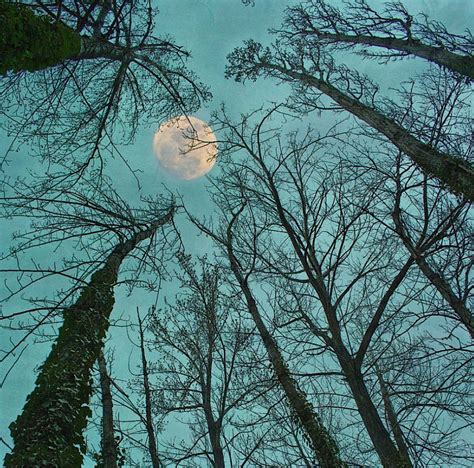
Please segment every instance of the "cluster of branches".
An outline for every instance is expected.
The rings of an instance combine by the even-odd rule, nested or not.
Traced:
[[[161,310],[152,310],[148,318],[147,339],[141,328],[142,365],[131,389],[152,403],[152,416],[162,464],[193,466],[347,466],[423,466],[456,463],[463,467],[472,463],[472,445],[469,441],[474,417],[470,403],[472,396],[472,313],[468,306],[473,287],[469,280],[472,263],[468,202],[447,194],[388,144],[372,147],[371,136],[359,137],[339,123],[322,136],[310,129],[305,134],[283,132],[280,121],[282,108],[272,108],[233,121],[224,110],[214,116],[213,126],[221,136],[219,143],[223,165],[221,175],[214,179],[212,193],[220,218],[201,222],[188,212],[191,222],[214,241],[219,253],[214,261],[202,260],[194,265],[188,257],[181,257],[181,294]],[[175,424],[178,419],[180,436],[167,434],[166,421]],[[135,440],[128,440],[131,450],[143,449],[148,460],[150,451]],[[136,418],[144,432],[149,417]],[[143,359],[145,346],[150,354]],[[117,391],[117,404],[123,403]]]
[[[162,311],[151,308],[147,318],[149,336],[146,340],[140,317],[138,322],[139,338],[137,345],[140,355],[139,375],[129,385],[143,403],[132,403],[133,398],[116,385],[113,394],[114,404],[135,414],[136,418],[128,418],[128,427],[115,419],[115,433],[120,433],[128,444],[129,464],[134,465],[132,454],[138,449],[145,452],[144,457],[153,467],[162,465],[153,461],[153,449],[136,438],[140,431],[150,440],[160,440],[160,464],[167,465],[201,466],[205,464],[220,467],[231,465],[245,466],[272,462],[293,464],[313,460],[310,441],[305,440],[297,417],[285,403],[286,397],[271,369],[277,361],[268,362],[264,356],[268,350],[267,345],[262,346],[255,323],[246,316],[246,304],[240,297],[238,287],[225,280],[225,271],[222,265],[212,264],[206,259],[201,259],[194,265],[188,257],[180,257],[182,293]],[[166,420],[173,420],[178,416],[181,436],[162,434],[157,438],[156,433],[164,428]],[[280,371],[289,375],[280,355]],[[271,351],[281,354],[274,342]],[[150,400],[152,411],[152,424],[148,410]]]
[[[26,9],[33,18],[41,21],[43,41],[38,40],[38,29],[34,23],[29,31],[24,21],[11,33],[15,38],[14,44],[0,44],[0,50],[13,48],[12,56],[17,57],[20,50],[24,50],[28,57],[43,59],[46,50],[56,50],[60,48],[57,28],[51,32],[47,29],[62,25],[78,43],[78,49],[32,73],[16,70],[0,78],[0,88],[2,127],[13,139],[12,148],[22,142],[34,143],[34,151],[44,160],[61,165],[55,170],[67,175],[80,176],[93,161],[98,161],[102,168],[104,154],[115,154],[118,143],[133,143],[138,124],[144,120],[151,124],[194,111],[211,96],[208,91],[186,67],[185,62],[190,54],[168,36],[154,37],[156,10],[149,1],[71,1],[51,2],[34,1],[19,5],[6,3],[12,7],[14,17]],[[18,45],[19,36],[29,43]],[[2,19],[8,23],[10,16],[1,14]],[[3,160],[8,160],[8,152]]]
[[[222,213],[218,228],[193,220],[199,227],[216,242],[245,299],[248,311],[262,340],[278,382],[294,415],[309,441],[314,459],[324,466],[341,466],[345,463],[365,463],[359,456],[331,451],[331,429],[324,426],[313,408],[313,422],[301,413],[299,400],[311,395],[324,400],[329,387],[345,401],[338,411],[348,438],[357,436],[364,441],[360,453],[370,446],[384,466],[410,466],[470,459],[470,450],[464,430],[473,423],[467,395],[473,394],[469,379],[471,368],[472,313],[467,304],[473,293],[469,278],[472,253],[465,240],[469,237],[468,203],[446,195],[443,189],[431,187],[415,166],[385,146],[376,159],[372,145],[365,155],[362,146],[351,161],[347,157],[348,145],[336,143],[345,136],[338,126],[322,137],[311,131],[300,137],[295,133],[283,137],[280,126],[270,124],[273,109],[252,123],[252,115],[233,123],[225,111],[215,117],[214,128],[221,130],[221,156],[226,162],[222,177],[214,183],[214,198]],[[264,309],[277,328],[271,335],[259,309]],[[304,388],[291,371],[296,367],[300,375],[307,375]],[[262,289],[268,299],[260,300]],[[290,356],[294,364],[285,363]]]
[[[474,170],[472,164],[472,145],[467,145],[468,152],[459,152],[459,148],[451,146],[440,148],[438,144],[417,129],[410,120],[405,119],[405,108],[378,97],[378,86],[367,77],[344,66],[336,66],[330,45],[349,42],[338,36],[339,31],[336,19],[340,13],[323,2],[310,0],[295,9],[288,9],[283,30],[272,31],[278,38],[269,48],[251,40],[246,41],[243,47],[236,48],[228,57],[227,77],[232,77],[239,81],[254,80],[261,76],[290,84],[294,90],[292,101],[294,107],[299,110],[327,109],[328,105],[320,98],[325,95],[340,109],[348,112],[383,136],[413,161],[425,173],[441,181],[452,192],[463,196],[472,201],[474,197]],[[364,1],[350,2],[354,9],[368,9],[372,12],[367,22],[374,22],[399,24],[399,19],[393,17],[385,22],[383,17],[373,19],[376,14]],[[472,62],[473,45],[471,36],[466,36],[465,41],[469,54],[458,58]],[[335,31],[329,42],[321,37],[320,30],[328,27],[324,21],[328,22]],[[448,60],[441,66],[456,72],[456,65]],[[351,45],[358,44],[359,33],[353,33]],[[379,47],[394,48],[386,44],[367,44]],[[430,52],[421,57],[431,60],[434,52]],[[460,81],[456,73],[451,80]],[[414,51],[406,50],[407,54],[416,55]],[[363,11],[357,15],[364,16]]]
[[[14,234],[15,245],[4,255],[7,295],[1,300],[13,308],[1,317],[5,327],[25,334],[1,355],[11,371],[27,338],[43,336],[40,326],[52,324],[54,344],[19,417],[10,427],[14,445],[5,460],[6,466],[80,466],[87,451],[84,433],[91,410],[93,366],[97,361],[102,409],[99,466],[134,465],[132,450],[140,450],[149,465],[223,466],[363,466],[406,467],[451,464],[472,465],[472,351],[474,320],[468,301],[472,300],[469,202],[474,198],[474,182],[467,110],[472,72],[472,37],[451,35],[440,23],[414,19],[399,2],[387,5],[382,13],[371,8],[365,0],[348,1],[343,12],[320,0],[311,0],[290,9],[273,45],[267,48],[251,40],[230,54],[227,75],[241,81],[262,76],[290,84],[294,91],[285,108],[278,106],[232,119],[224,108],[214,116],[213,127],[218,135],[222,170],[210,189],[219,219],[201,220],[187,212],[188,222],[213,241],[217,257],[195,261],[182,253],[173,221],[177,208],[173,198],[146,199],[135,209],[117,193],[102,172],[103,147],[133,140],[141,113],[164,118],[190,112],[209,96],[183,64],[188,54],[167,37],[155,38],[151,2],[99,1],[0,3],[1,18],[15,11],[33,28],[41,29],[49,40],[66,41],[56,55],[47,57],[24,37],[29,58],[0,62],[0,93],[7,130],[19,139],[38,138],[38,153],[59,171],[32,184],[30,180],[3,181],[0,205],[3,217],[31,222],[30,229]],[[109,329],[120,271],[125,261],[131,274],[121,282],[155,290],[169,259],[178,258],[182,293],[159,309],[152,307],[144,319],[137,309],[136,346],[139,352],[139,372],[126,391],[107,367],[102,346]],[[334,63],[337,50],[350,50],[384,62],[412,54],[437,66],[400,89],[398,103],[379,97],[377,84],[361,74]],[[348,112],[367,125],[353,128],[337,123],[324,134],[285,132],[282,123],[295,113],[331,110]],[[65,283],[55,299],[38,297],[36,287],[56,277]],[[48,257],[47,266],[37,258],[28,265],[25,257],[39,249]],[[168,436],[165,424],[176,424],[183,436]],[[14,45],[0,35],[0,51],[12,52]],[[117,407],[133,416],[126,423],[116,419]],[[96,159],[101,163],[97,173],[87,175]],[[62,260],[54,261],[56,252],[68,252]],[[31,290],[30,307],[22,307]]]
[[[343,10],[336,8],[324,0],[309,0],[303,4],[288,8],[284,26],[281,32],[290,37],[307,40],[314,44],[329,45],[334,49],[354,51],[365,58],[375,59],[381,63],[413,56],[422,58],[464,76],[470,80],[474,79],[473,39],[470,31],[466,30],[464,35],[450,33],[441,22],[430,20],[424,13],[417,18],[411,15],[404,4],[398,1],[385,4],[382,11],[378,11],[365,0],[355,0],[345,1]]]

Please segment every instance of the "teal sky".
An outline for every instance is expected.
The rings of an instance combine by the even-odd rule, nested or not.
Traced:
[[[158,3],[160,12],[156,22],[156,35],[167,33],[174,37],[176,43],[183,46],[193,54],[188,65],[211,90],[213,99],[194,115],[205,121],[209,120],[211,113],[223,102],[233,116],[253,110],[271,101],[280,102],[287,96],[287,88],[264,79],[242,85],[224,78],[225,56],[245,39],[252,38],[265,44],[271,41],[266,29],[279,26],[284,7],[300,2],[279,0],[255,0],[256,5],[252,7],[245,6],[238,0],[163,0]],[[210,200],[206,190],[207,179],[184,181],[174,179],[160,170],[152,151],[153,135],[161,122],[157,115],[157,122],[152,125],[144,125],[139,129],[134,145],[121,148],[122,153],[134,169],[139,169],[140,190],[127,168],[119,158],[108,162],[106,173],[111,177],[125,199],[138,201],[140,195],[155,194],[161,191],[164,184],[170,190],[181,194],[188,209],[199,216],[212,212]],[[9,441],[8,424],[13,421],[21,410],[26,397],[32,390],[35,377],[33,371],[43,360],[50,347],[48,343],[40,345],[30,345],[21,358],[18,365],[8,378],[0,394],[0,436]],[[423,10],[430,18],[442,21],[452,33],[462,33],[474,16],[474,0],[405,0],[404,3],[413,14]],[[367,61],[362,62],[358,56],[348,56],[346,64],[368,74],[386,90],[413,75],[427,65],[418,60],[406,60],[389,64],[381,68],[376,63]],[[129,298],[119,287],[114,317],[134,315],[137,305],[144,311],[155,301],[155,297],[137,289]],[[128,378],[128,368],[130,360],[130,349],[123,329],[113,329],[113,337],[106,346],[115,349],[115,374],[124,379]],[[25,173],[27,169],[41,170],[41,166],[29,156],[27,147],[22,147],[20,152],[11,155],[12,163],[4,168],[5,173],[13,176]],[[191,254],[202,254],[209,251],[209,243],[181,220],[178,220],[186,247]],[[1,220],[0,241],[5,251],[8,247],[11,232],[21,227],[8,220]],[[0,151],[4,153],[9,143],[9,138],[0,132]],[[162,296],[172,297],[176,290],[176,285],[167,284]],[[4,313],[14,311],[15,304],[3,304]],[[326,125],[324,114],[321,121],[312,121],[315,127]],[[219,159],[210,174],[216,174],[219,170]],[[0,444],[0,460],[4,457],[5,447]],[[36,252],[40,261],[47,253]],[[379,0],[369,2],[377,6],[383,3]],[[49,285],[52,296],[55,286]],[[2,338],[5,342],[5,335],[2,331]],[[88,463],[83,466],[94,466]]]

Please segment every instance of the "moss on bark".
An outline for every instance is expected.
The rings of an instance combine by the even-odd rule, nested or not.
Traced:
[[[64,312],[64,322],[50,354],[40,370],[35,389],[28,398],[22,413],[10,427],[15,446],[13,453],[6,456],[5,467],[35,466],[67,467],[80,467],[86,449],[83,434],[90,412],[88,404],[92,392],[91,381],[91,369],[100,352],[109,323],[108,319],[114,304],[113,287],[117,279],[117,268],[107,264],[103,268],[95,273],[75,304]]]
[[[56,65],[68,58],[79,54],[81,47],[81,36],[70,28],[61,23],[52,23],[48,17],[35,15],[28,7],[3,0],[0,0],[0,75],[4,75],[9,71],[17,72],[24,71],[35,71]]]
[[[158,228],[170,222],[174,213],[174,205],[168,213],[146,229],[138,232],[130,240],[117,244],[108,256],[102,268],[95,272],[75,303],[64,312],[64,321],[50,354],[40,369],[35,388],[28,398],[21,414],[10,426],[14,447],[11,454],[5,456],[5,467],[64,467],[73,468],[82,466],[83,456],[86,450],[86,446],[83,434],[87,424],[87,419],[91,413],[88,405],[92,391],[92,368],[100,353],[109,324],[109,319],[114,303],[114,288],[122,261],[140,242],[152,236]]]

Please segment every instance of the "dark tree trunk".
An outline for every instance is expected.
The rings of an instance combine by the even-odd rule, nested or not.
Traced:
[[[231,268],[245,296],[249,311],[260,335],[275,374],[287,398],[289,405],[305,432],[312,445],[313,451],[319,463],[322,468],[331,468],[344,467],[345,463],[340,458],[337,444],[314,412],[305,395],[299,390],[286,365],[276,342],[271,335],[263,322],[248,284],[241,272],[237,261],[232,250],[230,234],[229,235],[227,249]]]
[[[200,372],[200,383],[202,394],[204,412],[213,454],[213,463],[216,468],[225,468],[224,455],[221,442],[222,428],[220,419],[215,420],[213,415],[211,399],[212,397],[212,388],[213,350],[215,335],[215,314],[211,314],[207,316],[207,331],[208,347],[205,367],[206,372]]]
[[[395,226],[395,230],[405,246],[422,272],[429,281],[438,291],[450,306],[470,335],[474,340],[474,318],[471,312],[466,305],[454,292],[449,284],[444,277],[435,271],[427,262],[423,254],[413,243],[404,229],[400,217],[400,210],[397,206],[392,213]]]
[[[368,106],[345,94],[327,82],[308,74],[297,72],[274,64],[263,62],[260,67],[269,71],[273,70],[282,75],[281,79],[288,80],[295,80],[317,89],[328,96],[343,108],[362,120],[385,136],[404,153],[412,159],[422,171],[435,177],[447,186],[452,192],[463,195],[469,200],[474,201],[474,168],[467,162],[456,156],[442,153],[429,145],[418,140],[400,125],[377,110]]]
[[[10,468],[26,466],[76,467],[81,466],[86,448],[83,433],[87,423],[87,419],[91,412],[88,405],[92,390],[90,382],[93,364],[98,359],[109,324],[109,319],[114,303],[113,289],[116,283],[120,265],[128,254],[143,240],[152,236],[158,227],[171,221],[173,210],[148,229],[137,233],[130,239],[117,245],[106,259],[104,266],[93,274],[88,284],[82,291],[76,303],[64,311],[64,321],[56,341],[47,359],[40,369],[35,388],[29,396],[21,414],[10,427],[14,445],[13,452],[5,456],[5,466]]]
[[[161,464],[158,453],[154,428],[153,425],[151,393],[149,383],[149,378],[148,363],[146,357],[144,341],[144,337],[142,321],[137,307],[137,314],[139,327],[140,343],[143,379],[143,386],[145,398],[145,415],[146,429],[148,437],[148,447],[152,465],[153,468],[160,468]]]
[[[382,463],[385,468],[411,468],[412,464],[409,458],[405,457],[396,447],[383,423],[370,395],[361,372],[345,348],[336,349],[336,354],[342,370],[355,401],[357,408],[372,441],[375,449]]]
[[[101,390],[102,412],[102,438],[101,442],[102,448],[102,457],[104,465],[104,468],[117,468],[117,450],[114,431],[113,408],[112,396],[110,386],[110,378],[107,371],[106,361],[101,351],[98,358],[98,362]]]
[[[213,455],[214,468],[225,468],[224,452],[223,451],[220,439],[220,428],[216,422],[208,419],[206,413],[206,417],[209,431],[209,438],[210,438]]]
[[[400,452],[405,459],[410,459],[408,448],[405,442],[405,439],[398,420],[397,415],[393,407],[390,396],[388,391],[387,386],[384,380],[383,375],[379,368],[376,365],[376,372],[379,382],[386,415],[389,424],[394,438]]]
[[[440,47],[436,47],[424,44],[420,41],[385,37],[358,35],[357,36],[344,34],[328,33],[315,33],[319,39],[336,42],[350,43],[356,45],[365,45],[389,49],[419,57],[463,75],[474,81],[474,58],[469,56],[460,55],[449,51]]]

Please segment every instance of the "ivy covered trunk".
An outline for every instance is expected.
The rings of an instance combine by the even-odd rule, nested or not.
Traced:
[[[45,16],[37,16],[26,6],[8,1],[0,0],[0,76],[5,74],[9,71],[17,72],[26,71],[37,71],[57,64],[68,58],[78,55],[81,49],[81,36],[70,28],[61,23],[54,23]]]
[[[98,359],[109,324],[109,319],[114,303],[114,294],[113,290],[121,263],[140,241],[152,236],[158,227],[168,222],[172,216],[172,211],[147,229],[139,232],[130,239],[117,245],[106,259],[104,266],[93,274],[88,284],[82,291],[76,303],[64,311],[64,321],[54,345],[47,359],[40,369],[35,388],[28,398],[21,414],[10,426],[14,447],[11,454],[5,455],[5,467],[81,467],[86,447],[83,435],[91,411],[88,406],[92,390],[91,373],[94,362]]]
[[[305,394],[299,389],[286,364],[276,342],[263,322],[254,299],[247,282],[240,270],[238,262],[233,253],[230,238],[227,247],[231,268],[245,296],[248,308],[262,340],[274,372],[284,392],[296,420],[303,429],[305,437],[310,443],[321,468],[335,468],[344,467],[347,465],[340,459],[338,446],[313,409]]]

